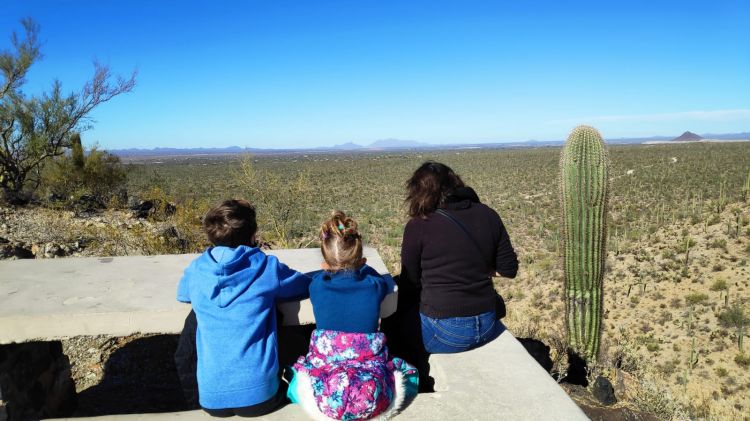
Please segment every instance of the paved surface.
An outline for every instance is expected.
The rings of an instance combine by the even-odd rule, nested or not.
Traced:
[[[541,367],[529,355],[511,333],[506,331],[498,339],[483,347],[466,353],[447,355],[433,355],[430,361],[432,369],[431,375],[435,378],[436,393],[421,394],[396,419],[430,420],[587,420],[586,415]],[[70,419],[71,421],[88,419],[101,421],[166,420],[176,419],[187,420],[198,420],[215,419],[200,411],[155,414],[121,415]],[[293,421],[310,419],[297,405],[289,405],[259,420],[286,420]]]
[[[179,333],[191,306],[175,301],[176,288],[184,269],[197,255],[183,255],[136,256],[101,258],[31,259],[0,262],[0,344],[38,340],[59,339],[82,335],[100,335],[125,336],[134,333]],[[319,249],[268,250],[291,268],[304,272],[319,270],[322,259]],[[291,325],[315,323],[310,300],[298,302],[283,303],[279,306],[284,315],[284,324]],[[374,248],[365,248],[364,253],[370,265],[381,273],[388,273],[385,265]],[[391,294],[383,301],[381,316],[390,315],[396,308],[396,294]]]

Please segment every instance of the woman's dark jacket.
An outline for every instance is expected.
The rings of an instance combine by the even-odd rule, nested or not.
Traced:
[[[496,296],[491,277],[496,272],[505,277],[515,278],[518,268],[518,260],[507,232],[498,214],[492,209],[480,202],[471,188],[461,188],[446,200],[442,208],[463,224],[474,240],[470,239],[462,229],[443,215],[431,213],[424,218],[414,217],[407,223],[404,233],[401,253],[402,267],[399,284],[402,293],[409,294],[419,293],[420,313],[433,318],[443,318],[472,316],[495,310]]]

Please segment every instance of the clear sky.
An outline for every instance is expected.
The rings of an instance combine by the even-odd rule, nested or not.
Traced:
[[[621,1],[384,1],[296,1],[38,0],[0,0],[0,49],[8,48],[10,32],[21,30],[19,19],[28,16],[40,23],[44,57],[30,72],[25,90],[30,93],[48,89],[54,77],[62,81],[64,89],[78,90],[92,73],[95,58],[123,75],[138,69],[137,89],[94,110],[95,128],[82,135],[86,144],[97,142],[105,148],[150,147],[244,146],[265,148],[327,146],[350,141],[364,145],[385,137],[447,143],[564,139],[575,124],[592,124],[608,138],[679,134],[686,130],[701,133],[750,132],[750,1],[633,0]]]

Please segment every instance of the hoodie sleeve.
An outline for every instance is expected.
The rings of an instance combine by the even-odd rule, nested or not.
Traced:
[[[367,265],[366,265],[360,270],[360,274],[369,278],[376,287],[381,301],[390,293],[394,292],[396,284],[394,280],[390,274],[380,274],[373,268]]]
[[[304,299],[309,297],[309,287],[312,279],[307,275],[296,271],[292,269],[280,262],[276,261],[277,278],[279,282],[279,286],[277,292],[277,298],[284,300]]]
[[[189,292],[189,278],[185,275],[183,275],[178,285],[177,292],[177,301],[185,303],[191,303]]]
[[[380,295],[380,299],[381,301],[388,295],[394,291],[396,285],[394,279],[388,274],[379,276],[379,282],[378,280]]]

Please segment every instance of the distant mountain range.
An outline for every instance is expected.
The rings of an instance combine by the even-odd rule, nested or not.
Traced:
[[[511,142],[477,143],[463,144],[433,144],[411,140],[389,138],[376,141],[365,146],[351,142],[335,145],[331,147],[270,149],[271,148],[253,148],[234,146],[219,148],[169,148],[159,147],[151,149],[134,148],[109,150],[109,152],[122,157],[170,156],[191,155],[228,155],[245,153],[258,154],[277,154],[281,153],[355,151],[402,150],[418,150],[467,149],[530,148],[560,146],[565,140],[543,141],[531,140]],[[719,140],[750,140],[750,132],[723,134],[705,134],[700,136],[688,131],[676,138],[669,136],[657,136],[638,138],[617,138],[605,139],[608,144],[638,144],[657,141],[714,139]]]

